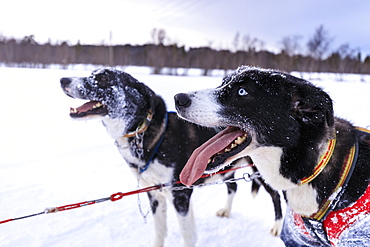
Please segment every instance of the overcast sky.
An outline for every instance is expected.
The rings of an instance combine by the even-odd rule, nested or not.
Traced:
[[[26,35],[34,35],[37,42],[43,43],[49,39],[53,42],[68,40],[74,45],[79,39],[81,43],[96,44],[104,43],[108,44],[111,39],[113,44],[144,44],[151,41],[150,31],[154,28],[161,28],[165,30],[169,38],[180,45],[194,47],[212,44],[213,48],[231,49],[235,33],[239,32],[241,36],[248,35],[264,41],[266,50],[279,51],[281,47],[280,43],[283,37],[298,35],[302,37],[300,41],[302,46],[306,49],[307,40],[312,37],[316,28],[323,25],[333,39],[330,49],[335,50],[342,44],[349,43],[352,48],[360,48],[363,54],[370,55],[370,0],[364,0],[221,0],[113,0],[95,1],[63,0],[59,1],[43,0],[0,0],[0,32],[3,36],[20,38]]]

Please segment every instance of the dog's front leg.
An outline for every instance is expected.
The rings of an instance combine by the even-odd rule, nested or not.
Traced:
[[[148,192],[148,194],[150,202],[154,220],[155,228],[155,239],[152,246],[155,247],[163,247],[164,245],[164,241],[167,235],[167,211],[166,198],[162,195],[160,193],[152,192]]]
[[[233,201],[236,193],[237,188],[237,184],[235,183],[226,183],[227,187],[228,194],[227,199],[225,206],[216,212],[216,215],[220,217],[229,217],[230,215],[231,210]]]
[[[183,238],[185,247],[194,247],[196,243],[196,238],[197,240],[195,225],[194,216],[190,199],[192,193],[192,189],[183,189],[185,190],[173,191],[173,203],[177,213],[177,216],[180,228]]]

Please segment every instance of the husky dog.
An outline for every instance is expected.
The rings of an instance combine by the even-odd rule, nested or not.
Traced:
[[[327,93],[307,81],[279,71],[246,66],[242,66],[224,78],[220,87],[212,89],[176,94],[175,99],[178,115],[191,122],[208,127],[228,127],[219,134],[220,143],[204,143],[200,149],[205,150],[208,145],[223,149],[230,145],[234,147],[223,152],[214,153],[205,151],[202,155],[207,156],[209,163],[195,162],[190,158],[180,177],[184,184],[191,185],[203,172],[212,173],[224,168],[235,160],[245,156],[249,156],[267,183],[276,190],[282,190],[289,206],[281,237],[287,246],[370,246],[370,191],[369,187],[370,175],[370,135],[366,129],[356,128],[346,120],[334,117],[332,101]]]

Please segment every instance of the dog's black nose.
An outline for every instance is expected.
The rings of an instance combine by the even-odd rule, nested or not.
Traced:
[[[60,81],[62,87],[68,86],[71,82],[71,79],[69,78],[63,77],[65,78],[61,78]]]
[[[174,96],[176,106],[181,107],[187,108],[188,107],[191,105],[191,100],[188,95],[189,94],[179,93]]]

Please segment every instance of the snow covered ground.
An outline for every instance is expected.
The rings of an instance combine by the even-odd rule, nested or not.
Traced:
[[[116,192],[124,192],[137,189],[137,182],[122,159],[99,121],[74,121],[69,118],[69,106],[78,106],[80,102],[65,96],[59,86],[59,78],[66,76],[88,76],[92,70],[82,67],[72,70],[44,69],[21,69],[0,67],[0,97],[1,101],[0,140],[0,221],[40,212],[49,207],[59,206],[107,197]],[[150,246],[154,235],[152,215],[147,216],[147,224],[139,212],[137,195],[132,195],[115,202],[106,202],[55,214],[46,214],[0,225],[0,246],[100,246]],[[231,217],[226,219],[216,217],[215,212],[224,205],[226,198],[226,185],[216,185],[194,190],[193,199],[198,235],[198,246],[256,246],[260,247],[284,246],[279,238],[271,236],[269,231],[273,224],[274,214],[270,196],[262,189],[255,200],[250,195],[250,183],[240,181]],[[336,81],[337,76],[332,74],[322,74],[314,83],[321,86],[330,93],[335,103],[335,111],[338,116],[351,120],[354,124],[364,127],[370,126],[370,76],[365,77],[365,82],[361,82],[359,75],[346,75],[341,82]],[[218,86],[221,82],[221,76],[203,77],[195,75],[184,77],[150,75],[147,69],[130,67],[125,70],[149,86],[166,100],[169,110],[174,110],[173,97],[175,93]],[[168,223],[169,229],[166,246],[181,246],[182,242],[173,208],[169,207]],[[149,210],[146,195],[140,194],[140,201],[144,211]],[[250,170],[246,168],[237,172],[237,177]]]

